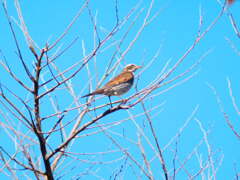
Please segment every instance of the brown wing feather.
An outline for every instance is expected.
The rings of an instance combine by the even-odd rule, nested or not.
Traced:
[[[116,85],[120,84],[124,82],[126,82],[133,78],[133,73],[131,72],[122,72],[122,73],[112,79],[106,84],[102,87],[98,89],[95,90],[95,91],[84,96],[81,97],[93,96],[91,95],[101,94],[105,94],[105,89],[109,89],[107,88],[112,87]]]
[[[124,72],[120,74],[108,82],[104,87],[109,87],[120,84],[124,82],[128,81],[133,78],[133,73],[131,72]]]

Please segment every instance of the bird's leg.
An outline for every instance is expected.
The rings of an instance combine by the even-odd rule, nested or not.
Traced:
[[[112,105],[111,98],[112,97],[108,96],[110,103],[112,109],[113,106]]]

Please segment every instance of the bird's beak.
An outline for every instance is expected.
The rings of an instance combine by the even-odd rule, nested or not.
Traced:
[[[142,66],[136,66],[136,69],[138,69],[142,68]]]

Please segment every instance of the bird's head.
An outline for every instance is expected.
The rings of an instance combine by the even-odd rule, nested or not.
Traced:
[[[142,67],[134,64],[128,64],[128,66],[127,64],[123,70],[125,72],[133,72]]]

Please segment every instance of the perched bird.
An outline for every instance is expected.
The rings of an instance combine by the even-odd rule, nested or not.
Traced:
[[[236,1],[234,0],[227,0],[227,4],[230,5],[234,3]]]
[[[108,96],[111,104],[111,101],[110,96],[119,96],[129,91],[133,84],[134,80],[134,71],[142,67],[134,64],[128,64],[123,70],[120,74],[112,79],[102,87],[97,89],[91,93],[88,94],[81,97],[94,96],[92,95],[102,94]]]

